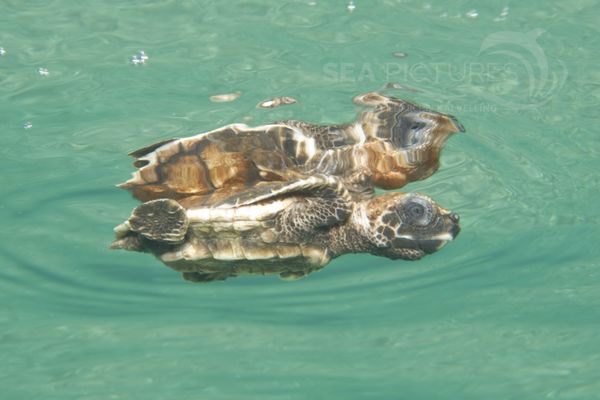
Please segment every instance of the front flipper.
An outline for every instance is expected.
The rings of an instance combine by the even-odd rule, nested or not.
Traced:
[[[285,210],[277,217],[276,224],[276,228],[284,240],[295,242],[303,242],[312,238],[322,230],[343,222],[347,219],[351,212],[351,207],[348,200],[340,193],[330,189],[323,189],[308,197],[301,198],[294,204]]]
[[[187,232],[189,222],[187,218],[185,209],[177,202],[171,199],[159,199],[146,202],[136,207],[128,221],[129,229],[151,240],[170,243],[177,243],[183,241]]]
[[[333,193],[337,191],[342,191],[340,182],[335,178],[323,175],[315,175],[301,179],[297,179],[286,182],[262,182],[250,188],[240,190],[233,195],[226,197],[225,199],[212,201],[207,197],[206,203],[215,207],[240,207],[258,203],[262,201],[269,200],[277,197],[288,196],[294,194],[303,195],[307,194],[311,196],[315,193]],[[217,200],[220,193],[216,193],[215,198]]]

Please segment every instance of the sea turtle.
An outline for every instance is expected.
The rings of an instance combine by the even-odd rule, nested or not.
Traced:
[[[278,274],[285,279],[297,279],[322,268],[333,258],[346,253],[364,252],[393,259],[415,260],[438,250],[459,233],[459,216],[441,207],[423,194],[390,192],[377,196],[354,194],[346,190],[341,180],[333,176],[315,175],[311,177],[284,182],[262,182],[241,192],[232,193],[225,189],[219,189],[208,195],[179,199],[163,199],[151,200],[138,206],[127,221],[115,228],[116,238],[111,247],[151,253],[168,266],[183,273],[185,279],[198,282],[221,280],[243,274]]]
[[[451,134],[464,130],[454,117],[423,108],[406,101],[372,92],[354,98],[354,103],[368,107],[355,122],[341,125],[314,125],[299,121],[282,121],[254,128],[241,124],[235,124],[186,138],[165,140],[130,153],[135,159],[134,166],[138,168],[131,179],[119,186],[131,191],[136,198],[143,201],[165,198],[178,200],[192,196],[204,196],[223,188],[231,194],[248,189],[262,182],[289,182],[320,174],[339,177],[349,190],[371,191],[376,187],[388,189],[399,188],[409,182],[426,178],[438,169],[440,150]]]

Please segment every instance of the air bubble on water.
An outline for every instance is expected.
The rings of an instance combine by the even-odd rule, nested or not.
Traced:
[[[0,47],[0,56],[2,56],[6,54],[6,50],[2,47]]]
[[[403,90],[414,93],[421,92],[421,90],[410,87],[397,83],[392,82],[388,82],[384,87],[384,89],[392,89]]]
[[[309,1],[308,4],[310,6],[316,6],[317,4],[317,2],[315,1]]]
[[[472,9],[474,10],[471,10],[466,13],[465,14],[466,17],[471,18],[477,18],[479,15],[477,11],[477,10]]]
[[[509,8],[508,6],[504,6],[502,10],[499,17],[493,18],[495,19],[493,20],[497,22],[506,20],[509,12]]]
[[[211,102],[221,103],[224,102],[230,102],[235,100],[240,97],[241,93],[242,92],[237,92],[214,95],[209,98]]]
[[[140,50],[138,54],[133,55],[131,58],[131,62],[135,65],[141,64],[145,64],[149,59],[148,55],[146,54],[144,50]]]
[[[24,129],[31,129],[33,125],[32,124],[32,123],[28,121],[29,122],[25,122],[23,126]]]
[[[47,68],[39,67],[37,71],[39,75],[44,76],[48,76],[49,74],[49,72]]]
[[[353,12],[356,8],[356,4],[355,6],[354,1],[351,0],[348,4],[347,6],[347,10],[350,12]]]

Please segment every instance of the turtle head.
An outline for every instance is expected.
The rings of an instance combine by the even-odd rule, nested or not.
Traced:
[[[433,174],[438,169],[440,154],[448,138],[456,132],[464,132],[464,128],[453,116],[437,112],[414,104],[407,101],[375,93],[371,93],[360,98],[360,104],[375,106],[362,113],[359,120],[363,130],[369,138],[365,146],[369,155],[369,163],[374,184],[379,187],[387,189],[399,188],[410,182],[424,179]]]
[[[416,193],[388,193],[370,200],[367,206],[367,212],[370,224],[370,239],[373,244],[372,253],[394,259],[402,259],[415,260],[439,250],[449,241],[453,240],[460,231],[458,214],[449,211],[441,207],[427,196]]]

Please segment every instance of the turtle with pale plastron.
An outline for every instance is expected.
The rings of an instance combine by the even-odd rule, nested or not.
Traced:
[[[365,252],[394,259],[415,260],[438,250],[459,233],[458,215],[442,208],[427,196],[413,193],[387,193],[376,197],[353,194],[346,190],[339,179],[330,176],[316,175],[303,179],[290,181],[285,184],[262,182],[244,191],[233,193],[219,189],[206,196],[185,198],[178,201],[171,199],[151,200],[135,208],[130,218],[115,229],[116,239],[110,247],[151,253],[168,266],[182,273],[184,278],[196,282],[208,282],[248,274],[276,274],[285,279],[298,279],[322,268],[332,259],[346,253]]]
[[[441,149],[450,135],[464,130],[454,117],[423,108],[406,101],[372,92],[353,98],[356,104],[369,107],[355,122],[341,125],[315,125],[297,121],[283,121],[253,128],[242,124],[235,124],[187,138],[162,141],[130,153],[136,160],[133,165],[138,168],[131,179],[119,186],[131,191],[134,197],[142,201],[164,198],[179,199],[210,194],[220,189],[229,195],[246,190],[262,182],[289,182],[318,174],[338,177],[349,190],[370,191],[374,188],[397,189],[410,182],[427,178],[438,169]]]

